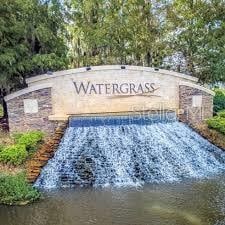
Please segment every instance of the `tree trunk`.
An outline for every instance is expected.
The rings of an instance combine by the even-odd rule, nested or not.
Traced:
[[[4,100],[4,96],[5,97],[7,93],[5,89],[1,89],[0,87],[0,104],[2,105],[3,109],[3,116],[4,117],[0,118],[0,130],[5,131],[9,131],[8,118],[8,114],[6,101]]]
[[[5,102],[4,98],[7,94],[6,90],[4,89],[0,89],[0,104],[2,105],[3,109],[3,116],[4,118],[8,118],[8,114],[6,100]]]
[[[3,116],[4,118],[8,118],[8,113],[6,101],[3,99],[2,102],[3,112]]]
[[[151,67],[152,63],[152,60],[150,52],[148,52],[146,56],[147,66],[150,67]]]

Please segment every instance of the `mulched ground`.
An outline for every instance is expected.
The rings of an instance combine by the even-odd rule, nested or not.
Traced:
[[[215,145],[224,150],[225,150],[225,135],[215,130],[208,128],[207,124],[203,123],[197,126],[191,126],[193,129],[206,139],[208,140]]]

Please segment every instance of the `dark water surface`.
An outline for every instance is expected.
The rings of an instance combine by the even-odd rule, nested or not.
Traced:
[[[225,177],[216,177],[212,179],[201,181],[188,181],[177,184],[167,184],[147,185],[137,188],[101,188],[97,189],[93,188],[80,188],[63,190],[46,193],[45,199],[33,204],[25,206],[0,206],[0,225],[93,225],[113,225],[111,224],[125,225],[206,225],[210,224],[215,225],[220,225],[225,224]]]

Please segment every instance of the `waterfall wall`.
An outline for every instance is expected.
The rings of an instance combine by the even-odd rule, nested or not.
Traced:
[[[52,188],[82,186],[105,186],[109,185],[116,186],[141,185],[145,183],[178,182],[188,178],[205,178],[221,172],[225,170],[225,153],[220,149],[210,143],[186,125],[177,121],[173,113],[169,113],[166,118],[156,114],[147,116],[90,117],[81,117],[71,118],[69,126],[55,155],[43,169],[40,176],[34,186],[42,188]]]

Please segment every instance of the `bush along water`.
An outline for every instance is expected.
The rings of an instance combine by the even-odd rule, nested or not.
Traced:
[[[29,155],[33,153],[38,147],[41,142],[42,142],[44,135],[42,132],[37,131],[33,131],[33,132],[24,133],[20,134],[15,134],[13,135],[14,143],[13,145],[5,146],[0,146],[0,162],[5,163],[3,164],[8,164],[16,166],[23,164]]]
[[[208,127],[217,131],[223,134],[225,134],[225,89],[214,89],[215,94],[214,99],[214,117],[207,120]]]
[[[0,163],[10,167],[12,166],[16,168],[23,168],[23,165],[26,161],[29,156],[34,153],[42,142],[44,135],[42,132],[36,131],[31,132],[17,134],[14,134],[10,143],[0,145]],[[4,174],[0,172],[0,204],[17,205],[24,205],[30,202],[32,202],[40,198],[40,193],[28,183],[25,173],[18,173],[13,175],[9,174]]]
[[[17,144],[15,145],[10,146],[3,148],[3,149],[0,153],[0,161],[4,163],[8,163],[13,165],[15,166],[23,164],[23,163],[26,159],[28,155],[28,152],[26,150],[26,146],[24,145]]]
[[[31,202],[38,200],[40,198],[40,194],[38,190],[33,187],[27,182],[26,177],[24,173],[20,173],[16,175],[8,175],[0,174],[0,204],[17,205],[24,205]]]
[[[215,115],[213,118],[207,120],[208,127],[216,130],[223,134],[225,134],[225,110],[218,112],[216,117]]]
[[[35,151],[38,147],[38,146],[41,142],[43,140],[44,134],[42,132],[38,131],[31,131],[33,132],[23,133],[18,133],[13,135],[14,139],[16,144],[23,145],[25,145],[28,152],[33,151]]]
[[[217,113],[222,110],[225,110],[225,90],[223,89],[215,89],[214,92],[215,90],[214,105],[214,113]]]

